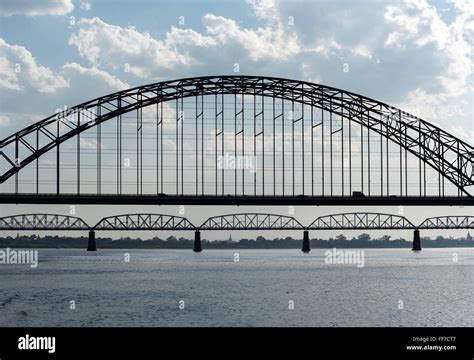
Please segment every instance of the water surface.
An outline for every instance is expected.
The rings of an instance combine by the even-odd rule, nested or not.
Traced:
[[[298,250],[205,250],[197,255],[189,250],[103,250],[93,253],[77,249],[39,249],[39,264],[36,269],[23,265],[0,265],[0,326],[381,326],[474,326],[474,250],[465,248],[425,249],[420,253],[413,253],[408,249],[366,249],[363,269],[355,265],[325,264],[325,249],[313,249],[310,254],[303,254]],[[125,253],[130,254],[130,262],[125,261]],[[236,251],[239,255],[239,262],[234,261]],[[75,302],[75,309],[70,309],[71,300]]]

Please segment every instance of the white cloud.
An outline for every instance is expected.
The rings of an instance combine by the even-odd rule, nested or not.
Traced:
[[[4,89],[20,91],[21,87],[18,82],[17,76],[15,72],[15,65],[4,56],[0,56],[0,87],[3,87]]]
[[[179,29],[172,25],[170,32],[167,33],[165,43],[171,48],[178,45],[185,45],[193,47],[208,47],[218,45],[215,39],[211,37],[203,35],[191,29]]]
[[[5,16],[19,15],[34,16],[39,16],[52,15],[56,16],[69,14],[74,10],[74,6],[71,0],[33,0],[35,1],[27,0],[2,0],[0,3],[0,15]]]
[[[464,128],[467,133],[472,132],[474,125],[473,121],[472,92],[468,92],[463,96],[452,97],[445,93],[430,93],[420,88],[416,88],[408,93],[405,100],[395,105],[411,114],[426,120],[431,123],[449,131],[448,126],[453,128],[453,123],[462,123],[460,119],[467,119],[468,121]],[[460,127],[453,134],[457,136],[461,134]],[[459,137],[465,140],[471,139],[464,134]]]
[[[177,66],[182,66],[187,67],[191,64],[192,59],[176,51],[166,42],[154,39],[150,34],[140,32],[132,27],[124,28],[120,26],[110,25],[95,17],[91,19],[81,19],[77,25],[78,29],[70,38],[69,43],[77,48],[81,56],[88,60],[93,66],[98,66],[104,64],[114,69],[124,69],[128,65],[130,73],[138,77],[145,77],[153,73],[156,68],[163,69],[171,69]],[[176,33],[172,36],[179,37]]]
[[[367,46],[363,44],[359,44],[357,45],[351,49],[352,53],[355,55],[371,59],[373,58],[371,51],[368,46]]]
[[[91,9],[91,5],[90,1],[86,0],[82,0],[84,1],[81,1],[80,6],[81,10],[88,11],[92,10]]]
[[[75,77],[74,81],[74,85],[78,87],[77,81],[89,81],[86,79],[93,80],[101,84],[106,88],[105,91],[117,91],[126,89],[130,87],[127,83],[110,74],[105,71],[98,69],[94,67],[90,68],[86,68],[76,63],[65,63],[62,68],[64,75],[70,78]]]
[[[463,12],[449,25],[444,22],[435,7],[431,6],[424,0],[413,0],[401,4],[388,6],[384,16],[388,23],[395,25],[396,30],[390,33],[385,42],[385,46],[393,46],[404,49],[411,46],[420,47],[432,45],[436,46],[436,55],[442,59],[445,70],[439,74],[438,79],[442,86],[438,93],[448,96],[460,96],[467,90],[468,79],[472,72],[472,45],[467,40],[469,28],[473,23],[474,7],[472,2],[469,4],[463,1],[454,1],[456,7]]]
[[[206,14],[203,19],[204,24],[208,33],[213,36],[218,43],[222,45],[233,46],[237,45],[247,51],[250,60],[256,61],[269,59],[278,61],[287,59],[296,53],[300,50],[296,36],[290,29],[286,29],[280,24],[276,23],[272,26],[260,27],[256,29],[249,29],[241,28],[234,20],[211,14]]]
[[[335,55],[341,50],[343,49],[343,46],[337,42],[334,38],[327,38],[318,40],[317,45],[313,48],[311,48],[307,49],[311,52],[314,52],[318,54],[320,54],[326,57],[326,58],[330,56]]]
[[[472,90],[474,37],[474,2],[466,0],[452,0],[453,7],[450,17],[451,23],[444,20],[438,11],[425,0],[412,0],[401,2],[374,2],[370,8],[360,3],[347,8],[339,2],[319,2],[303,1],[291,4],[278,0],[248,0],[258,18],[270,24],[283,26],[291,16],[294,20],[294,32],[300,49],[286,62],[301,70],[299,76],[367,95],[392,104],[397,104],[404,109],[412,109],[416,114],[429,121],[440,123],[441,127],[453,119],[462,122],[472,123],[472,101],[464,100]],[[350,71],[344,75],[342,71],[344,62],[350,66]]]
[[[132,74],[138,77],[144,77],[155,76],[168,70],[187,71],[194,65],[207,64],[211,58],[220,57],[230,57],[235,53],[239,58],[243,56],[252,61],[284,61],[294,55],[300,50],[296,36],[289,27],[284,26],[276,21],[255,29],[242,28],[234,20],[211,14],[206,14],[202,20],[206,30],[204,34],[191,29],[183,29],[172,26],[163,39],[154,38],[148,32],[141,32],[133,27],[123,27],[109,24],[98,18],[82,19],[77,23],[78,30],[70,36],[69,44],[77,48],[80,55],[96,67],[105,66],[116,70],[123,69],[127,66]]]
[[[95,150],[98,148],[98,144],[97,140],[80,138],[80,148],[83,149]],[[101,149],[106,149],[106,147],[101,141],[100,146]]]
[[[3,114],[0,114],[0,127],[5,127],[9,125],[10,123],[10,119],[7,115]]]
[[[453,135],[466,142],[469,144],[474,144],[474,129],[468,129],[458,126],[456,126],[451,128],[447,130]]]
[[[6,91],[2,89],[0,100],[0,107],[2,110],[2,114],[11,119],[15,119],[14,123],[16,127],[21,128],[28,125],[34,120],[36,121],[44,118],[54,113],[55,109],[74,106],[88,100],[114,92],[125,89],[130,88],[129,84],[103,70],[92,67],[88,68],[76,63],[65,63],[56,74],[61,77],[68,86],[54,92],[44,93],[40,95],[35,88],[26,83],[21,87],[21,91]],[[2,78],[0,70],[0,86]]]
[[[48,68],[38,64],[32,54],[25,47],[9,44],[4,40],[0,38],[0,53],[4,54],[0,58],[0,86],[5,89],[18,91],[23,90],[26,84],[27,84],[39,92],[50,93],[69,86],[68,82],[60,75]]]
[[[255,15],[262,19],[271,21],[278,20],[279,16],[278,10],[276,4],[274,0],[246,0],[247,3],[252,6]]]
[[[474,13],[474,3],[470,0],[447,0],[450,2],[454,4],[455,8],[459,9],[461,12],[467,15],[473,15]]]

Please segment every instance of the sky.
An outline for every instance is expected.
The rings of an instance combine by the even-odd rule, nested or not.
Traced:
[[[3,0],[0,5],[0,139],[54,113],[57,108],[70,107],[96,97],[143,84],[185,77],[233,73],[237,63],[241,75],[265,75],[309,81],[340,88],[373,98],[398,107],[439,126],[470,144],[474,143],[473,49],[474,45],[474,2],[465,0],[439,1],[414,0],[406,1],[281,1],[277,0],[219,1],[143,1]],[[455,207],[423,209],[406,207],[403,212],[411,221],[420,222],[428,215],[473,215],[472,209]],[[375,210],[370,208],[296,207],[294,216],[308,224],[319,215],[352,211]],[[242,208],[216,207],[203,209],[187,206],[186,215],[197,223],[212,215],[246,211]],[[120,214],[118,208],[77,206],[76,214],[92,223],[102,214]],[[159,211],[151,207],[130,207],[129,212],[159,212],[178,215],[178,206],[162,206]],[[1,216],[32,211],[31,207],[24,205],[2,205]],[[44,206],[44,212],[68,213],[70,206]],[[215,234],[203,234],[203,238],[227,238],[229,234]],[[397,207],[382,207],[376,211],[398,213]],[[288,208],[282,207],[267,212],[287,214]],[[285,238],[286,234],[268,232],[262,235]],[[408,232],[392,232],[392,236],[412,237]],[[449,231],[443,235],[464,235],[465,231]],[[345,236],[355,236],[357,232],[347,232]],[[233,239],[240,238],[241,234],[233,233]]]

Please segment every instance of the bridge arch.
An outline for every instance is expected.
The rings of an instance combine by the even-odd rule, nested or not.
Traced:
[[[418,227],[420,229],[474,229],[474,216],[441,216],[439,217],[431,217],[424,220]]]
[[[108,230],[112,231],[119,230],[138,230],[142,231],[153,230],[195,230],[195,226],[190,221],[184,217],[160,214],[147,214],[142,213],[138,214],[129,214],[109,216],[103,218],[94,226],[93,230]]]
[[[308,227],[308,229],[327,230],[349,229],[350,230],[362,229],[366,230],[371,229],[416,229],[415,225],[403,216],[397,215],[379,213],[363,212],[354,212],[350,213],[345,213],[321,216],[314,220]]]
[[[51,230],[63,230],[67,231],[74,230],[89,230],[90,226],[85,221],[78,217],[53,214],[22,214],[20,215],[13,215],[0,218],[0,230]]]
[[[362,153],[368,150],[369,157],[364,164],[364,154],[360,156],[361,168],[360,173],[361,183],[356,186],[346,184],[351,181],[351,173],[345,172],[344,137],[352,135],[344,135],[344,120],[361,126],[360,137],[364,136],[364,129],[380,136],[380,168],[381,184],[385,176],[386,189],[384,183],[380,188],[380,196],[390,197],[388,141],[405,150],[405,174],[402,168],[403,158],[400,150],[400,197],[406,196],[408,192],[402,185],[408,186],[406,152],[419,159],[420,183],[420,195],[426,195],[426,164],[439,174],[439,196],[444,195],[444,179],[454,185],[459,196],[472,197],[471,189],[474,184],[473,165],[474,150],[472,146],[428,122],[382,102],[344,90],[307,82],[273,77],[232,75],[199,77],[167,81],[141,86],[118,92],[91,100],[37,122],[0,141],[0,156],[4,163],[0,177],[0,184],[15,177],[15,193],[18,192],[17,176],[22,169],[36,161],[38,170],[38,158],[56,148],[56,194],[60,195],[60,146],[69,139],[76,138],[80,152],[80,135],[90,129],[97,128],[97,168],[101,168],[100,126],[109,120],[117,118],[117,129],[121,128],[122,116],[137,110],[137,153],[143,133],[142,123],[138,119],[145,107],[156,106],[157,139],[159,125],[163,133],[163,111],[158,108],[165,102],[176,101],[176,148],[172,156],[176,158],[176,194],[184,196],[183,128],[184,120],[183,99],[196,97],[195,123],[196,127],[196,150],[198,150],[198,123],[204,124],[204,103],[198,104],[207,96],[213,96],[215,100],[214,154],[215,158],[215,195],[226,195],[224,173],[218,172],[217,157],[221,141],[224,155],[224,111],[228,111],[224,104],[224,95],[241,97],[241,109],[234,104],[233,114],[235,122],[231,125],[235,138],[240,136],[244,139],[245,96],[253,97],[253,155],[257,154],[256,141],[262,141],[262,159],[272,162],[265,154],[263,125],[259,129],[257,123],[264,120],[264,99],[259,110],[255,99],[273,98],[273,128],[277,120],[292,130],[292,174],[287,172],[287,178],[293,176],[292,185],[285,186],[285,156],[285,130],[283,126],[283,171],[283,197],[292,191],[293,196],[302,195],[295,192],[295,127],[301,123],[303,144],[303,165],[302,184],[297,183],[305,196],[304,143],[307,135],[304,129],[304,106],[321,110],[321,118],[326,113],[331,114],[331,127],[333,123],[332,115],[340,119],[339,127],[321,132],[324,159],[325,136],[341,136],[342,156],[342,177],[341,196],[351,196],[353,190],[370,193],[370,146],[362,144]],[[195,195],[206,195],[204,188],[204,156],[200,161],[196,154]],[[142,194],[141,185],[143,180],[141,147],[137,157],[137,193]],[[315,164],[322,167],[322,196],[332,196],[333,189],[331,148],[331,183],[330,194],[324,183],[325,165]],[[275,135],[273,141],[273,196],[276,192]],[[316,128],[324,126],[324,119],[315,123],[311,109],[311,138]],[[314,186],[314,168],[313,138],[311,139],[311,180]],[[157,186],[156,194],[160,194],[159,178],[163,189],[163,168],[160,173],[156,170]],[[101,171],[97,170],[97,194],[101,194]],[[291,116],[287,116],[284,108],[284,101],[291,101]],[[121,175],[117,170],[117,194],[121,194]],[[281,107],[275,113],[275,99],[282,99]],[[257,195],[257,178],[254,174],[253,196]],[[235,196],[240,188],[235,171]],[[301,115],[294,111],[294,104],[301,105]],[[117,168],[122,166],[122,159],[117,154]],[[81,194],[79,169],[77,194]],[[244,195],[244,176],[242,173],[242,191],[238,195]],[[265,186],[265,168],[260,182]],[[364,166],[369,166],[368,172],[364,176]],[[163,154],[158,160],[163,167]],[[383,143],[382,138],[386,139],[386,151]],[[202,145],[201,152],[209,151]],[[384,154],[384,150],[387,157],[385,165]],[[241,128],[236,127],[241,120]],[[421,176],[424,170],[424,181]]]
[[[275,214],[257,213],[241,213],[237,214],[232,214],[210,217],[199,226],[199,230],[280,230],[284,229],[289,230],[304,230],[305,228],[300,222],[293,217]]]

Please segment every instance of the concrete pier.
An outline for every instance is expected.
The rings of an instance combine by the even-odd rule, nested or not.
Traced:
[[[310,251],[310,247],[309,232],[308,230],[304,230],[303,237],[303,242],[302,251],[305,253],[309,253]]]
[[[97,251],[95,235],[95,231],[91,230],[90,232],[89,230],[89,235],[87,251]]]
[[[418,229],[414,230],[413,242],[413,246],[412,251],[421,251],[421,244],[420,237],[420,233]]]
[[[193,251],[196,252],[201,252],[202,250],[201,242],[200,231],[195,231],[194,242]]]

